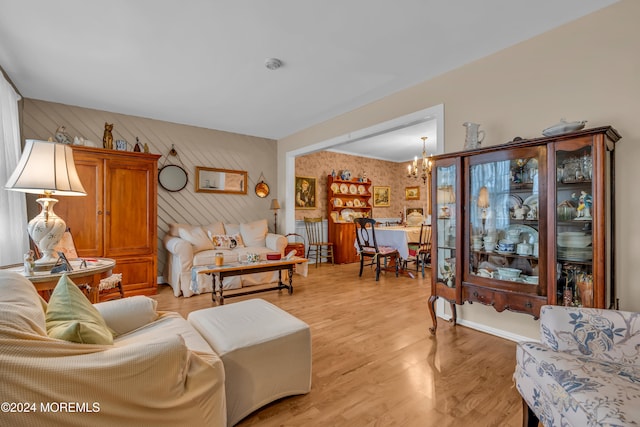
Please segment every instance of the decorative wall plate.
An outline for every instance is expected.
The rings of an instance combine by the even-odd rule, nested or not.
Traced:
[[[270,193],[270,189],[268,185],[264,181],[260,181],[255,187],[255,192],[258,197],[263,198],[267,197]]]

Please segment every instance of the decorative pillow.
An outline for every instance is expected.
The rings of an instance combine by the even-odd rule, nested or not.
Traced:
[[[239,234],[229,235],[221,235],[209,234],[209,236],[213,245],[215,249],[234,249],[238,247],[244,247],[244,243],[242,238]]]
[[[234,235],[232,234],[240,234],[240,225],[238,224],[224,224],[224,226],[225,232],[220,234]]]
[[[25,334],[32,334],[47,337],[45,317],[46,304],[38,294],[35,288],[31,282],[19,273],[12,271],[0,270],[0,293],[2,297],[0,300],[0,338],[25,339]]]
[[[202,228],[206,231],[209,236],[214,235],[234,234],[236,233],[229,233],[225,232],[225,228],[223,223],[221,222],[216,222],[211,224],[203,226]]]
[[[80,343],[113,345],[113,334],[100,314],[75,284],[64,274],[59,280],[50,298],[46,313],[46,326],[49,337]]]
[[[266,238],[268,231],[267,219],[259,220],[253,222],[240,224],[240,232],[245,243],[246,247],[266,247]]]
[[[191,230],[184,228],[179,228],[179,237],[187,241],[193,245],[194,252],[199,252],[205,250],[214,249],[211,241],[207,237],[207,236],[202,228],[198,226],[194,226]]]

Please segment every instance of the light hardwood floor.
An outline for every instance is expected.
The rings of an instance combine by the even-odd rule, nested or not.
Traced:
[[[383,273],[379,282],[375,282],[374,271],[366,267],[362,278],[358,278],[358,264],[309,266],[309,277],[294,276],[294,295],[276,291],[227,299],[224,304],[231,304],[249,298],[262,298],[273,303],[309,324],[312,336],[313,370],[311,392],[306,395],[284,398],[255,412],[241,422],[239,426],[493,426],[521,426],[521,400],[512,380],[515,363],[515,343],[458,325],[454,327],[440,319],[436,336],[430,335],[428,328],[431,324],[426,303],[430,294],[429,278],[395,277],[393,273]],[[177,311],[185,317],[191,311],[212,306],[211,293],[187,298],[175,298],[169,286],[161,285],[157,298],[161,310]]]

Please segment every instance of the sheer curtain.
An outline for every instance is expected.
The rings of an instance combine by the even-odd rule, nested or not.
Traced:
[[[25,194],[20,192],[8,191],[4,189],[5,184],[17,165],[21,155],[21,142],[19,128],[18,102],[20,97],[0,72],[0,150],[1,154],[0,159],[0,265],[19,263],[23,262],[23,257],[28,248],[27,219]]]

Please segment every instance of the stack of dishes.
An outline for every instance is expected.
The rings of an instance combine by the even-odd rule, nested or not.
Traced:
[[[562,259],[574,261],[582,261],[591,260],[593,256],[592,246],[592,236],[583,232],[563,232],[558,234],[557,242],[558,246],[558,257]]]
[[[558,246],[569,248],[584,248],[592,244],[592,236],[587,234],[583,232],[562,232],[557,235]]]

